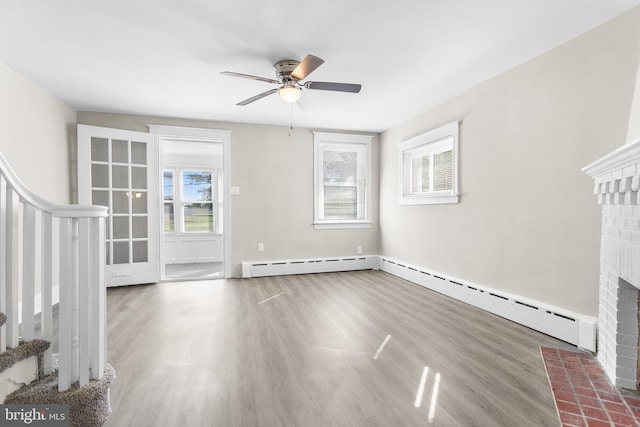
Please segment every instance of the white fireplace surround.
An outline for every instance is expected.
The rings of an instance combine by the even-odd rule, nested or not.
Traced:
[[[597,357],[610,378],[617,386],[637,390],[638,378],[638,296],[640,285],[640,207],[638,194],[640,182],[640,139],[629,143],[582,169],[595,180],[595,193],[602,208],[602,227],[599,288],[598,343]]]

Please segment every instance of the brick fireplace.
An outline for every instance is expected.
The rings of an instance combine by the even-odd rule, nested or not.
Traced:
[[[639,359],[639,331],[640,245],[640,198],[638,194],[640,183],[640,139],[625,145],[583,169],[587,173],[595,179],[595,193],[602,208],[602,225],[599,292],[598,340],[597,357],[611,380],[617,386],[632,389],[638,389]]]

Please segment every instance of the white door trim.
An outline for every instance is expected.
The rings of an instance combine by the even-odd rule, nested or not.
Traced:
[[[231,172],[230,149],[230,143],[231,131],[227,130],[161,125],[151,124],[147,124],[150,133],[155,135],[160,144],[160,139],[173,137],[178,138],[188,138],[192,140],[212,141],[223,145],[223,198],[224,202],[223,209],[223,228],[224,278],[231,278],[231,209],[230,188]],[[163,233],[160,233],[160,259],[164,261],[164,251],[163,246],[164,240]],[[158,170],[161,171],[163,166],[158,155]],[[161,268],[163,269],[162,274],[164,274],[164,264],[162,261]],[[162,174],[159,172],[159,180],[162,180]],[[163,203],[160,197],[159,203]]]

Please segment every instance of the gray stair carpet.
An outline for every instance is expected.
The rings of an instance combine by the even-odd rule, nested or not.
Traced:
[[[73,384],[71,388],[64,392],[58,392],[58,383],[57,372],[47,376],[14,392],[7,396],[5,403],[10,404],[65,404],[70,406],[70,425],[78,427],[99,427],[106,421],[111,410],[109,399],[109,389],[115,378],[115,371],[111,365],[107,364],[103,378],[99,380],[93,380],[83,387],[79,387],[78,383]]]
[[[48,341],[37,339],[31,341],[18,343],[20,344],[16,347],[12,348],[7,348],[6,352],[0,354],[0,372],[4,371],[16,363],[32,356],[38,356],[38,366],[42,367],[42,354],[49,348],[50,344]]]

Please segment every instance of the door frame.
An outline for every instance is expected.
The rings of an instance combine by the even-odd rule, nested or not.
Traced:
[[[231,264],[230,260],[231,252],[231,210],[230,187],[231,172],[230,151],[230,141],[231,131],[218,129],[186,127],[165,125],[147,124],[150,133],[155,135],[158,145],[158,153],[162,153],[162,138],[183,138],[195,141],[200,140],[204,143],[209,142],[222,143],[223,151],[223,228],[223,269],[225,278],[231,277]],[[164,277],[164,234],[162,231],[162,221],[160,221],[159,231],[160,235],[160,259],[161,277]],[[161,156],[158,154],[158,182],[159,188],[162,188],[162,171],[163,166]],[[163,212],[162,205],[162,197],[159,197],[160,208],[160,212]]]

